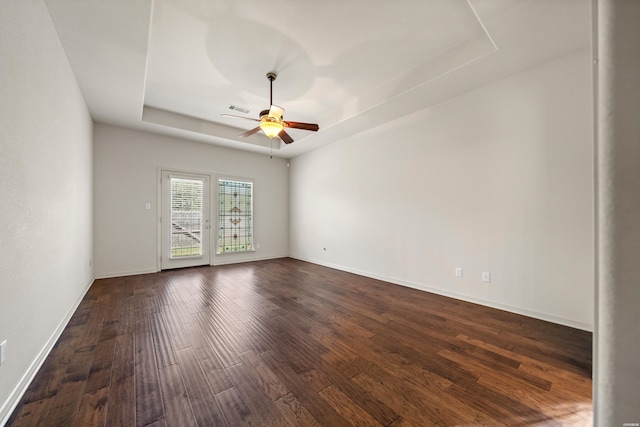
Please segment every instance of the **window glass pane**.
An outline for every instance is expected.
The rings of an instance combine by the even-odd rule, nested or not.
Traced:
[[[219,236],[218,253],[249,251],[253,250],[252,231],[252,195],[253,182],[247,182],[219,179]]]
[[[171,258],[194,256],[198,256],[202,255],[202,245],[201,241],[202,233],[203,203],[203,182],[199,180],[171,177]]]

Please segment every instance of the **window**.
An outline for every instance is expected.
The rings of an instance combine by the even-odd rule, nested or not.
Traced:
[[[253,209],[252,201],[253,193],[253,182],[242,180],[231,180],[222,178],[218,180],[218,201],[219,205],[218,214],[219,238],[217,254],[247,251],[253,251],[253,223],[252,219]]]
[[[170,197],[171,203],[171,258],[197,256],[202,255],[202,243],[201,239],[202,233],[203,205],[203,182],[199,180],[190,179],[178,177],[170,177],[171,191]]]

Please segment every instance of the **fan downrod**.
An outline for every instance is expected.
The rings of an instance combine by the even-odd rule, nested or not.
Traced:
[[[266,76],[270,82],[270,105],[273,105],[273,81],[276,79],[277,75],[275,72],[268,72],[266,75]]]

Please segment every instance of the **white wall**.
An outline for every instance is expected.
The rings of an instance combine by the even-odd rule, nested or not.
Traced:
[[[92,122],[43,1],[2,1],[0,8],[0,212],[0,341],[7,340],[7,360],[0,368],[0,426],[4,422],[63,328],[92,281],[93,273],[89,264],[92,256]]]
[[[583,51],[545,64],[478,89],[451,100],[294,159],[290,171],[290,251],[293,257],[509,310],[589,330],[593,327],[594,295],[593,176],[592,109],[590,52]],[[481,283],[481,272],[492,273],[491,284]],[[454,278],[454,267],[464,268],[463,279]]]
[[[254,179],[254,240],[261,248],[251,253],[214,255],[213,265],[244,261],[282,257],[288,256],[288,170],[284,159],[218,147],[211,145],[96,123],[94,131],[94,199],[95,267],[96,277],[104,277],[154,272],[158,269],[158,169],[162,168],[209,174],[215,179],[217,173]],[[151,210],[145,210],[145,203],[151,203]]]
[[[638,335],[640,296],[640,199],[637,194],[640,187],[640,68],[640,1],[600,0],[595,4],[597,41],[595,56],[598,60],[594,70],[597,76],[596,108],[597,116],[597,241],[598,291],[596,299],[597,314],[594,338],[595,367],[594,376],[594,422],[596,426],[638,425],[640,417],[640,342]]]

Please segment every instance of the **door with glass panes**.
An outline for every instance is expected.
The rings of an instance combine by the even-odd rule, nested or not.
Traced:
[[[210,177],[206,175],[168,171],[164,170],[161,175],[161,226],[162,230],[161,253],[161,270],[210,264]]]

